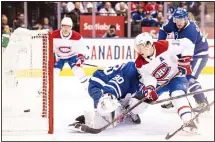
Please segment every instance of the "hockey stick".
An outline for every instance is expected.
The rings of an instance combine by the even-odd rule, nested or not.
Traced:
[[[89,126],[82,124],[81,129],[84,133],[85,132],[95,134],[99,133],[104,130],[111,125],[122,118],[126,115],[132,110],[143,102],[149,98],[145,97],[142,99],[133,106],[132,107],[128,109],[123,113],[117,117],[111,122],[107,124],[103,127],[98,129],[92,128],[89,127]],[[181,73],[179,72],[177,72],[177,73],[163,84],[157,88],[156,87],[156,91],[157,91],[167,84],[169,83],[169,81]]]
[[[90,64],[84,63],[82,64],[85,65],[94,67],[98,67],[100,66]]]
[[[152,105],[162,103],[168,101],[177,99],[188,96],[193,95],[197,94],[195,93],[200,93],[214,91],[214,88],[209,88],[211,89],[206,89],[199,91],[189,93],[178,96],[173,97],[164,99],[157,101],[151,103]]]
[[[120,115],[111,122],[104,126],[104,127],[98,129],[87,127],[89,126],[83,125],[82,124],[81,130],[85,132],[95,134],[99,133],[104,130],[115,122],[121,119],[122,118],[137,106],[146,100],[148,98],[144,98],[141,100],[136,104],[132,107],[127,110],[122,114]],[[150,104],[153,104],[151,105],[162,103],[166,101],[173,100],[188,96],[193,95],[196,93],[205,92],[214,91],[214,88],[209,88],[211,89],[206,89],[201,91],[195,92],[190,93],[178,96],[165,99],[159,100],[161,101],[156,101]],[[160,86],[155,90],[157,90],[164,86],[164,85]]]
[[[214,102],[215,101],[211,102],[208,106],[204,107],[205,108],[196,115],[195,116],[195,117],[191,119],[187,125],[183,125],[174,132],[171,134],[168,133],[165,138],[167,140],[174,136],[175,134],[182,130],[184,129],[182,128],[185,128],[188,124],[192,122],[199,117],[200,114],[204,112],[209,108],[207,107],[211,107],[214,103]]]

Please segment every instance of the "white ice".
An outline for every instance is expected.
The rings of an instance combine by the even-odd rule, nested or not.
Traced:
[[[83,90],[81,84],[79,84],[77,79],[73,77],[60,77],[55,81],[54,110],[54,134],[49,134],[45,133],[41,134],[35,132],[29,133],[23,133],[8,135],[3,135],[3,140],[43,140],[49,140],[53,141],[56,140],[61,141],[86,140],[88,141],[93,140],[97,141],[102,140],[114,140],[131,141],[135,140],[144,141],[148,141],[152,140],[159,141],[165,140],[165,137],[168,132],[172,132],[180,127],[181,123],[177,113],[169,112],[165,112],[161,110],[160,106],[161,104],[154,105],[149,107],[145,113],[140,115],[142,122],[140,125],[126,124],[128,125],[120,125],[115,128],[105,130],[98,134],[75,133],[69,132],[67,128],[69,124],[73,123],[75,118],[80,115],[83,114],[84,110],[89,109],[93,107],[91,99],[86,90]],[[179,133],[174,136],[169,140],[182,141],[204,141],[214,141],[214,107],[213,105],[210,112],[206,114],[200,115],[200,124],[198,125],[199,129],[200,135],[189,136]],[[199,79],[204,89],[213,88],[214,84],[214,75],[202,75]],[[214,92],[206,93],[209,101],[210,102],[214,100]],[[165,94],[159,98],[161,99],[165,98],[167,94]],[[192,97],[189,97],[193,104],[194,104]],[[41,125],[36,122],[32,122],[36,125]]]

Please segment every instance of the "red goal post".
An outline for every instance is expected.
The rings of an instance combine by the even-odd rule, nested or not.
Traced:
[[[53,71],[54,67],[53,44],[53,38],[51,33],[46,30],[30,30],[22,28],[17,28],[11,35],[9,39],[9,43],[6,49],[2,54],[2,129],[3,135],[13,132],[46,132],[50,134],[54,133],[54,88]]]

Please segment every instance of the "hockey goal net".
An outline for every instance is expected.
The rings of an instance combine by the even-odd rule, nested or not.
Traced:
[[[53,131],[53,59],[53,42],[52,35],[46,30],[30,30],[22,28],[19,28],[14,31],[10,37],[8,45],[6,49],[2,54],[2,121],[2,129],[3,135],[13,132],[47,132],[52,135]]]

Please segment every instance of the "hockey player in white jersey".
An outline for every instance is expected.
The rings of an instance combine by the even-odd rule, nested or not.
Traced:
[[[54,69],[55,75],[57,75],[58,76],[64,66],[65,63],[68,63],[72,70],[75,76],[79,79],[81,83],[85,83],[87,80],[87,78],[84,71],[82,67],[84,60],[84,56],[85,56],[87,52],[86,50],[87,50],[82,37],[80,34],[72,30],[73,23],[70,17],[64,17],[61,22],[61,29],[59,30],[54,31],[52,34],[54,39],[53,38],[54,51],[55,65],[54,63],[55,71]]]
[[[139,54],[135,62],[137,68],[139,72],[142,76],[142,83],[146,86],[144,89],[144,95],[149,96],[156,94],[159,96],[164,92],[169,91],[171,97],[179,96],[187,92],[188,86],[188,82],[185,76],[191,73],[190,61],[194,51],[194,47],[189,45],[193,44],[188,39],[184,38],[170,41],[162,40],[155,42],[153,42],[152,36],[148,33],[143,33],[138,35],[135,39],[135,51]],[[191,109],[188,102],[185,98],[179,98],[181,99],[173,100],[174,107],[175,105],[178,110],[178,113],[182,121],[186,126],[183,131],[196,132],[197,128],[195,122],[189,123],[192,118],[192,114]],[[155,88],[163,84],[163,83],[167,81],[168,79],[169,83],[163,87],[163,88],[156,92]],[[172,77],[178,73],[179,70],[181,74],[174,78],[169,80]],[[182,56],[179,60],[177,55],[181,54]]]

